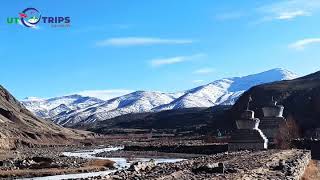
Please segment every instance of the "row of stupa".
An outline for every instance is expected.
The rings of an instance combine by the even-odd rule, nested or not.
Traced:
[[[263,113],[264,117],[260,120],[254,116],[254,111],[249,110],[249,104],[252,98],[250,97],[247,108],[241,115],[241,118],[237,119],[236,122],[237,130],[234,131],[231,136],[231,139],[228,144],[228,151],[249,150],[260,150],[267,149],[269,144],[274,144],[274,140],[279,128],[280,124],[285,121],[283,114],[284,106],[280,105],[277,105],[277,101],[275,101],[272,97],[272,101],[262,108]]]

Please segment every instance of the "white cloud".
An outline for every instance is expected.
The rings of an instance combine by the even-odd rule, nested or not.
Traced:
[[[306,12],[301,10],[297,10],[299,11],[285,12],[281,12],[276,18],[280,20],[285,20],[292,19],[299,16],[306,16],[310,14]]]
[[[149,45],[172,44],[189,44],[194,42],[192,40],[184,39],[166,39],[147,37],[121,37],[119,38],[110,38],[105,40],[99,41],[95,44],[98,46],[130,46],[145,45]]]
[[[200,83],[204,83],[206,81],[202,80],[198,79],[200,80],[193,80],[192,83],[199,84]]]
[[[303,16],[310,16],[320,10],[320,1],[318,0],[281,0],[283,1],[278,1],[274,3],[257,8],[259,9],[257,10],[265,16],[262,19],[265,21],[276,20],[288,20]]]
[[[309,38],[305,39],[299,40],[289,45],[289,49],[290,48],[298,50],[302,50],[307,46],[313,44],[315,44],[320,43],[320,38]]]
[[[196,70],[192,73],[195,74],[209,74],[215,71],[213,70],[215,69],[209,68],[202,68],[197,70]]]
[[[174,57],[162,58],[154,59],[150,60],[150,63],[152,67],[157,67],[167,65],[180,63],[192,60],[205,56],[205,54],[198,53],[200,54],[197,54],[189,56],[178,56]]]
[[[124,95],[135,91],[131,90],[123,89],[111,89],[109,90],[87,90],[75,93],[73,94],[78,94],[84,96],[95,97],[103,100],[107,100]]]

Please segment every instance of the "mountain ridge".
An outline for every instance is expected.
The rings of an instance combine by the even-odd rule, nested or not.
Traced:
[[[43,100],[35,98],[35,101],[26,100],[22,102],[25,106],[39,116],[46,118],[51,118],[55,123],[67,126],[73,126],[79,123],[91,123],[97,121],[109,119],[125,114],[147,112],[156,112],[166,110],[199,107],[209,107],[217,105],[230,105],[234,104],[241,94],[253,86],[265,83],[277,81],[293,79],[299,76],[287,70],[279,68],[274,69],[259,73],[246,76],[220,79],[210,83],[187,90],[181,93],[169,93],[146,91],[137,91],[118,97],[117,97],[104,101],[98,98],[84,97],[80,95],[73,95],[51,98],[47,100]],[[44,107],[47,102],[50,106]]]

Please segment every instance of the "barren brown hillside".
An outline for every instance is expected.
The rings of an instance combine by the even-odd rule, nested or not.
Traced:
[[[31,146],[38,145],[46,145],[67,144],[75,142],[75,140],[84,139],[92,135],[89,132],[73,130],[64,128],[56,125],[51,122],[36,117],[22,105],[4,88],[0,85],[0,149],[9,149],[14,148],[21,145]]]

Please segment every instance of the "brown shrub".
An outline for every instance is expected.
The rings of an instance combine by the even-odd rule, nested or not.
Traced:
[[[302,180],[316,180],[320,179],[320,167],[317,161],[313,160],[312,160],[307,167],[301,179]]]
[[[292,116],[288,116],[287,120],[280,124],[277,134],[275,137],[275,143],[277,148],[282,149],[288,149],[293,147],[293,140],[299,138],[300,136],[300,130],[296,122]]]
[[[115,162],[110,160],[96,159],[97,160],[93,160],[89,161],[87,165],[89,166],[104,167],[112,168]]]

